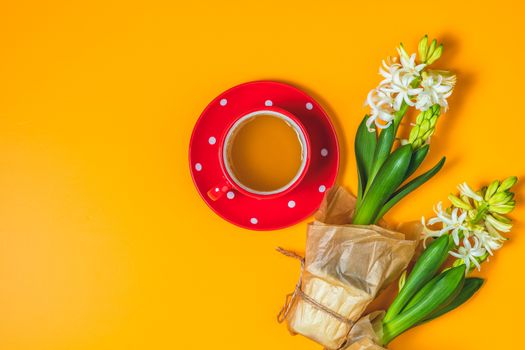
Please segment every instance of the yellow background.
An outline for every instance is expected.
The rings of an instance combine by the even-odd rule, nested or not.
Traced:
[[[204,106],[220,92],[236,84],[256,79],[274,79],[289,82],[310,92],[326,108],[337,126],[343,153],[339,183],[356,190],[356,174],[352,148],[354,132],[365,111],[362,104],[369,90],[381,80],[377,73],[381,59],[395,53],[394,48],[402,39],[412,51],[424,32],[441,39],[447,48],[439,67],[453,70],[459,75],[449,114],[441,117],[427,167],[445,153],[449,160],[438,176],[390,212],[389,220],[399,222],[432,214],[431,207],[465,179],[475,186],[513,174],[524,178],[525,116],[523,109],[525,10],[519,1],[495,1],[488,7],[477,1],[213,1],[94,1],[3,1],[0,6],[0,349],[321,349],[301,336],[292,337],[274,320],[286,293],[293,289],[299,266],[273,251],[277,245],[303,250],[306,222],[276,232],[252,232],[232,226],[211,212],[195,191],[188,171],[187,152],[191,130]],[[392,344],[392,349],[506,349],[519,347],[524,333],[520,320],[525,312],[523,273],[525,251],[523,185],[518,188],[521,205],[513,216],[518,219],[509,242],[482,270],[488,281],[479,294],[460,310],[403,335]]]

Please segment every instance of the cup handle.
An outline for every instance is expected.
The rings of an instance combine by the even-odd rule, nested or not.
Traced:
[[[232,189],[232,186],[225,181],[223,181],[223,182],[217,185],[212,187],[207,193],[208,196],[211,200],[215,201],[222,197],[227,192]]]

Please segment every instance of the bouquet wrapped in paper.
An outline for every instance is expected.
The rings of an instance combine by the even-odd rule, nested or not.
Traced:
[[[350,225],[351,216],[355,206],[355,198],[342,188],[334,188],[328,192],[324,202],[316,217],[317,221],[308,226],[306,249],[301,279],[292,295],[283,309],[281,320],[286,319],[290,331],[308,337],[329,349],[340,349],[345,346],[354,323],[361,317],[366,308],[379,292],[397,278],[405,270],[413,255],[418,242],[406,239],[404,234],[376,225]]]
[[[361,120],[355,139],[355,153],[358,176],[357,199],[351,196],[341,188],[334,189],[328,193],[314,223],[309,225],[301,278],[279,316],[280,321],[286,319],[290,332],[304,335],[330,349],[342,349],[357,342],[352,338],[358,331],[357,324],[366,325],[365,320],[359,321],[366,308],[382,289],[399,277],[410,262],[418,242],[406,238],[405,234],[389,229],[381,220],[385,213],[403,198],[433,177],[442,167],[445,161],[444,157],[429,170],[416,177],[412,177],[426,158],[430,147],[429,142],[442,111],[448,108],[447,98],[451,95],[455,84],[455,76],[448,71],[428,69],[441,55],[444,47],[435,40],[429,43],[426,35],[419,43],[417,61],[416,54],[408,54],[402,44],[398,49],[398,56],[385,60],[380,70],[383,79],[379,85],[370,92],[366,102],[371,112]],[[400,124],[411,108],[419,112],[414,121],[406,124],[412,126],[406,139],[401,138]],[[381,318],[375,315],[374,320]]]

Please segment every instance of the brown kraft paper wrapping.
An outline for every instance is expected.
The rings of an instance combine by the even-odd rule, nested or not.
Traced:
[[[383,349],[379,346],[373,347],[375,339],[372,333],[367,336],[363,336],[366,324],[371,325],[371,316],[374,320],[379,316],[372,314],[358,322],[366,308],[382,289],[399,277],[410,261],[417,245],[417,241],[405,239],[404,234],[377,225],[351,225],[350,222],[356,199],[341,187],[330,189],[316,216],[316,222],[309,224],[301,279],[295,291],[283,309],[281,320],[286,319],[290,332],[303,335],[319,343],[327,349]]]
[[[347,350],[385,350],[387,349],[379,345],[381,343],[382,327],[382,320],[384,316],[384,311],[376,311],[363,317],[356,322],[350,331],[348,336],[348,340],[344,349]]]

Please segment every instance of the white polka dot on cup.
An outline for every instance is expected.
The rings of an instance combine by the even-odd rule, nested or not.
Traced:
[[[258,219],[254,217],[250,219],[250,223],[254,225],[256,225],[258,223]]]
[[[312,110],[313,108],[313,104],[311,102],[307,102],[305,106],[307,110]]]
[[[199,172],[202,170],[202,164],[200,163],[196,163],[195,166],[195,170]]]
[[[264,104],[268,107],[273,106],[273,102],[270,100],[266,100]]]
[[[224,98],[220,100],[220,105],[222,106],[226,106],[228,101],[226,100],[228,99]]]
[[[210,145],[214,145],[216,142],[216,138],[214,136],[210,136],[212,137],[209,137],[208,142]]]
[[[230,199],[230,200],[235,198],[235,193],[232,191],[228,191],[226,195],[227,198]]]
[[[324,185],[320,185],[318,190],[319,190],[320,193],[322,193],[326,191],[326,186]]]
[[[326,148],[322,148],[324,149],[321,149],[321,155],[322,157],[326,157],[328,154],[328,150]]]
[[[288,203],[288,207],[290,208],[294,208],[296,206],[296,202],[292,200],[291,199]]]

